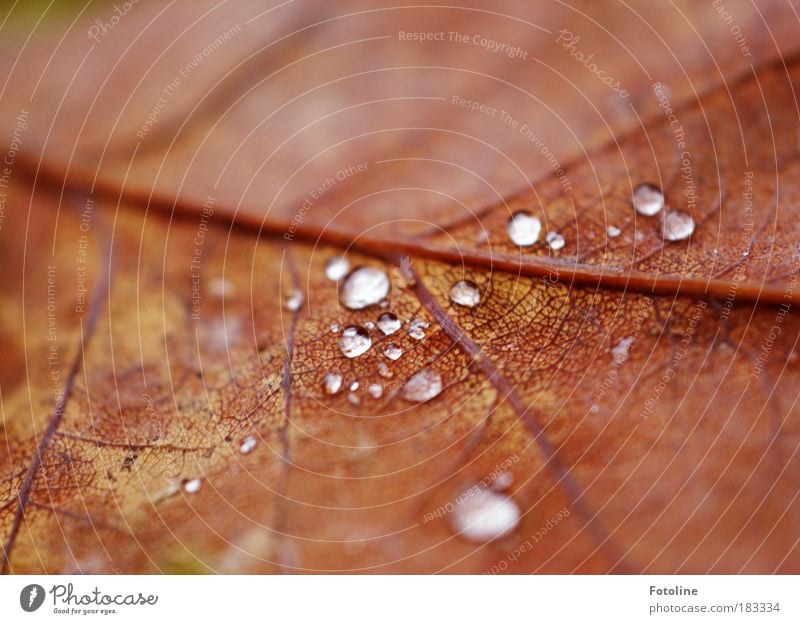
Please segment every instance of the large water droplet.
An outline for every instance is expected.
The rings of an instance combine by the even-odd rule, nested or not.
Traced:
[[[564,237],[560,234],[556,232],[549,232],[546,236],[546,241],[551,250],[558,250],[562,249],[565,245],[565,241]]]
[[[694,231],[695,227],[695,223],[691,215],[682,211],[672,211],[665,215],[662,229],[664,238],[670,241],[675,241],[684,240],[690,237]]]
[[[349,358],[354,358],[363,354],[371,347],[372,341],[366,329],[359,326],[349,326],[343,330],[342,337],[338,343],[341,350],[344,355]]]
[[[385,356],[392,360],[398,360],[402,355],[403,351],[398,347],[390,343],[386,347],[383,352]]]
[[[659,213],[663,209],[665,202],[662,191],[657,187],[653,185],[644,183],[637,186],[634,191],[633,196],[633,204],[636,211],[640,214],[646,216],[653,216]]]
[[[421,340],[425,338],[425,330],[430,327],[429,323],[418,319],[413,319],[408,327],[408,335],[417,340]]]
[[[239,449],[242,454],[248,454],[254,449],[257,444],[257,438],[251,435],[246,437],[245,437],[241,444]]]
[[[409,379],[402,388],[401,397],[410,402],[421,403],[428,401],[439,395],[443,388],[441,376],[438,372],[430,369],[425,369],[416,374]]]
[[[512,532],[520,522],[520,512],[515,502],[506,496],[490,489],[470,489],[463,493],[456,502],[452,517],[452,524],[455,531],[463,538],[476,543],[485,543],[504,537]]]
[[[350,266],[349,261],[343,257],[331,257],[326,264],[325,269],[326,276],[329,280],[338,281],[344,277],[348,273]]]
[[[480,301],[480,291],[475,283],[467,280],[461,280],[452,286],[449,293],[451,301],[456,304],[467,307],[475,307]]]
[[[301,306],[304,300],[304,295],[301,291],[297,290],[293,290],[286,299],[285,304],[286,309],[293,311],[297,311]]]
[[[385,312],[378,318],[378,326],[385,335],[391,335],[398,331],[401,327],[401,322],[396,315],[389,312]]]
[[[184,490],[188,493],[195,493],[199,491],[203,482],[199,479],[194,479],[188,481],[184,483]]]
[[[531,246],[538,241],[541,231],[541,221],[536,217],[526,212],[518,212],[509,219],[507,230],[509,237],[514,244],[521,247]]]
[[[331,395],[338,393],[342,386],[343,379],[341,375],[332,373],[327,373],[323,381],[323,387],[326,394]]]
[[[378,303],[388,294],[390,285],[387,274],[382,270],[372,267],[361,267],[353,271],[346,279],[341,289],[340,300],[345,307],[352,310],[359,310]]]

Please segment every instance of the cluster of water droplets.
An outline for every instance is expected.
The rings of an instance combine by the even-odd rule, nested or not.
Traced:
[[[651,217],[663,212],[662,223],[662,234],[664,239],[668,241],[679,241],[688,239],[693,233],[695,229],[695,222],[691,215],[683,211],[670,209],[667,205],[662,191],[655,185],[644,183],[639,185],[634,189],[632,203],[637,213],[643,216]]]

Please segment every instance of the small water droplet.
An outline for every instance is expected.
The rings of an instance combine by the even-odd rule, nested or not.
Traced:
[[[413,319],[409,325],[408,330],[408,335],[417,340],[423,340],[425,337],[425,330],[430,327],[429,323],[418,319]]]
[[[672,211],[665,215],[662,229],[664,238],[670,241],[677,241],[684,240],[690,237],[694,231],[695,227],[695,223],[692,217],[687,213],[680,211]]]
[[[589,408],[590,413],[597,413],[600,411],[600,407],[598,405],[594,404]]]
[[[293,290],[286,299],[285,304],[285,309],[292,311],[297,311],[301,306],[304,300],[304,295],[301,291],[297,290]]]
[[[341,388],[343,380],[341,375],[332,373],[328,373],[325,377],[323,383],[324,390],[326,394],[331,395],[338,393]]]
[[[657,187],[651,184],[644,183],[637,186],[634,191],[633,196],[633,206],[638,213],[644,216],[653,216],[657,214],[664,208],[665,202],[662,191]]]
[[[421,403],[428,401],[436,397],[442,392],[443,386],[441,376],[438,372],[430,369],[424,369],[410,378],[402,388],[401,395],[404,399],[410,402]]]
[[[391,335],[398,331],[401,327],[401,322],[397,316],[389,312],[382,313],[378,320],[378,328],[386,335]]]
[[[199,491],[203,482],[199,479],[188,480],[184,485],[184,490],[188,493],[195,493]]]
[[[609,237],[613,238],[617,237],[621,234],[621,230],[617,227],[613,225],[609,225],[607,228],[607,233]]]
[[[451,301],[456,304],[467,307],[475,307],[480,301],[480,292],[477,286],[474,282],[467,280],[461,280],[451,287],[449,294]]]
[[[466,540],[477,543],[485,543],[504,537],[512,532],[520,522],[520,512],[515,502],[506,496],[489,489],[481,489],[476,492],[468,490],[458,498],[452,516],[452,524],[455,531]]]
[[[344,277],[348,273],[350,266],[349,261],[343,257],[332,257],[327,262],[325,268],[325,273],[327,278],[332,281],[338,281]]]
[[[514,244],[521,247],[526,247],[534,244],[538,241],[541,231],[541,222],[538,217],[533,216],[526,212],[518,212],[511,217],[508,223],[507,230],[509,237]]]
[[[394,376],[393,372],[391,371],[386,363],[381,360],[378,364],[378,371],[380,376],[388,379]]]
[[[330,331],[333,333],[338,333],[340,329],[339,325],[337,324],[331,324],[330,327]]]
[[[350,385],[349,389],[351,390],[349,391],[357,391],[360,385],[358,381],[353,381]]]
[[[349,402],[354,405],[358,405],[361,403],[361,399],[354,393],[350,392],[347,397]]]
[[[342,337],[338,343],[341,350],[344,355],[349,358],[354,358],[359,356],[366,352],[371,346],[372,342],[367,330],[359,326],[349,326],[343,330]]]
[[[611,351],[613,359],[617,364],[621,365],[628,359],[630,348],[634,341],[634,337],[628,337],[620,340],[619,342]]]
[[[562,249],[565,245],[565,241],[564,237],[560,234],[556,232],[549,232],[546,236],[546,241],[551,250],[558,250]]]
[[[511,487],[514,481],[514,475],[510,472],[503,472],[497,476],[492,485],[493,488],[498,491],[502,491],[506,490]]]
[[[352,310],[359,310],[378,303],[388,295],[390,285],[387,274],[382,270],[372,267],[362,267],[356,269],[346,278],[341,289],[340,300],[345,307]]]
[[[220,298],[235,296],[235,285],[231,282],[221,277],[218,277],[211,280],[209,284],[209,292],[212,296]]]
[[[257,438],[251,435],[244,438],[239,449],[242,454],[248,454],[254,449],[257,444]]]
[[[402,356],[403,350],[390,343],[386,347],[383,352],[385,356],[394,361],[398,360]]]
[[[376,399],[381,398],[383,394],[383,387],[379,384],[372,384],[368,387],[368,391],[371,396]]]
[[[371,321],[367,321],[364,325],[368,330],[374,330],[376,326],[374,325],[376,324]]]

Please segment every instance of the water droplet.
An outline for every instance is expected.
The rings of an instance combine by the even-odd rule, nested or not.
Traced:
[[[620,340],[619,342],[611,351],[613,359],[617,364],[621,365],[628,359],[630,348],[634,341],[634,337],[628,337]]]
[[[325,273],[327,278],[332,281],[338,281],[344,277],[348,273],[350,266],[349,261],[343,257],[332,257],[327,262],[325,268]]]
[[[513,474],[510,472],[503,472],[497,476],[492,485],[495,490],[500,491],[507,490],[513,484],[514,478]]]
[[[352,391],[357,391],[360,385],[358,381],[353,381],[350,385],[349,389]]]
[[[589,408],[590,413],[597,413],[600,411],[600,407],[598,405],[594,404]]]
[[[297,311],[301,306],[304,300],[304,295],[301,291],[297,290],[293,290],[286,299],[285,304],[285,309],[292,311]]]
[[[565,241],[564,237],[560,234],[556,232],[549,232],[546,236],[546,241],[551,250],[558,250],[562,249],[565,245]]]
[[[372,342],[368,332],[363,327],[357,326],[349,326],[343,330],[342,337],[338,343],[341,350],[344,355],[349,358],[354,358],[359,356],[366,352],[371,346]]]
[[[385,313],[381,314],[378,320],[378,326],[385,335],[391,335],[398,331],[401,327],[401,322],[396,315],[386,311]]]
[[[392,378],[394,374],[393,373],[385,362],[381,361],[378,364],[378,371],[380,376],[384,378]]]
[[[330,331],[333,333],[338,333],[340,329],[339,325],[337,324],[331,324],[330,327]]]
[[[530,246],[534,244],[538,241],[541,231],[541,222],[538,217],[533,216],[526,212],[518,212],[511,217],[508,223],[507,231],[510,238],[515,245],[522,247]]]
[[[354,393],[350,392],[347,397],[349,402],[354,405],[359,405],[361,402],[360,398]]]
[[[663,209],[665,202],[662,191],[657,187],[653,185],[644,183],[637,186],[634,191],[633,196],[633,204],[636,211],[640,214],[646,216],[653,216],[659,213]]]
[[[610,238],[614,238],[619,236],[621,234],[621,230],[617,227],[613,225],[609,225],[607,228],[607,233]]]
[[[368,391],[371,396],[376,399],[381,398],[383,394],[383,387],[379,384],[372,384],[368,387]]]
[[[385,356],[394,361],[398,360],[402,356],[403,350],[390,343],[386,347],[383,352]]]
[[[201,487],[202,483],[203,482],[199,479],[188,480],[184,485],[184,490],[188,493],[194,493],[198,492]]]
[[[425,330],[430,327],[429,323],[418,319],[413,319],[409,325],[408,330],[408,335],[417,340],[421,340],[425,338]]]
[[[694,231],[695,227],[695,223],[692,217],[687,213],[680,211],[673,211],[665,215],[662,229],[664,238],[670,241],[675,241],[684,240],[690,237]]]
[[[218,277],[211,280],[209,284],[209,292],[212,296],[220,298],[235,296],[235,285],[231,282],[221,277]]]
[[[341,289],[340,300],[345,307],[352,310],[359,310],[378,303],[388,294],[390,286],[387,274],[382,270],[372,267],[361,267],[353,271],[346,279]]]
[[[424,369],[410,378],[403,387],[401,393],[402,397],[409,402],[422,403],[430,400],[437,396],[441,393],[443,388],[441,376],[438,372],[430,369]]]
[[[364,325],[368,330],[374,330],[376,326],[374,325],[376,324],[371,321],[367,321]]]
[[[513,500],[490,489],[480,489],[476,491],[468,490],[460,496],[456,503],[452,516],[453,528],[460,536],[469,541],[479,543],[483,543],[502,538],[511,533],[518,526],[520,519],[520,512]]]
[[[461,280],[452,286],[449,293],[450,300],[456,304],[467,307],[475,307],[480,301],[480,292],[477,286],[474,282],[466,280]]]
[[[323,383],[324,390],[326,394],[331,395],[338,393],[341,388],[343,380],[342,376],[338,374],[328,373],[325,377]]]
[[[257,438],[251,435],[244,438],[239,449],[242,454],[248,454],[254,449],[257,444]]]

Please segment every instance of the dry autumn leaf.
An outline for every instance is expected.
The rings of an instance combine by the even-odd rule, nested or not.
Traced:
[[[800,61],[789,53],[798,16],[780,3],[729,3],[749,37],[747,53],[713,7],[646,3],[608,7],[501,3],[490,11],[476,1],[455,7],[377,6],[353,1],[347,3],[138,5],[114,22],[99,8],[23,17],[31,34],[2,42],[5,73],[0,109],[12,140],[2,206],[2,349],[7,363],[0,374],[0,532],[3,572],[797,572],[800,568],[798,372],[798,103]]]

